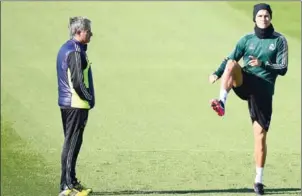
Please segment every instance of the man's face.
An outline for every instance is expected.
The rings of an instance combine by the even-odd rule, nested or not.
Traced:
[[[89,28],[86,30],[80,31],[80,34],[79,34],[81,42],[84,44],[86,44],[90,42],[90,38],[92,37],[93,33],[92,33],[90,28]]]
[[[264,29],[268,27],[271,23],[271,17],[268,11],[266,10],[259,10],[258,13],[257,13],[255,18],[256,24],[259,28]]]

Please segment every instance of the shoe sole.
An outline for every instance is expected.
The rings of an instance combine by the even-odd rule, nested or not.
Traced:
[[[80,192],[75,195],[76,196],[87,196],[91,193],[89,192],[84,192],[86,193]]]
[[[265,194],[263,193],[264,194],[257,193],[255,188],[254,187],[254,192],[257,196],[261,196]]]
[[[260,194],[255,192],[256,196],[261,196],[265,194]]]
[[[87,189],[89,190],[83,190],[75,195],[76,196],[88,196],[91,192],[92,194],[92,189]]]
[[[223,108],[221,106],[218,100],[211,100],[211,106],[214,111],[219,115],[217,116],[224,116],[224,112],[225,113]]]
[[[265,194],[262,194],[256,193],[255,189],[254,191],[257,196],[261,196]]]
[[[69,196],[72,191],[65,190],[64,192],[59,193],[59,195],[57,196]]]

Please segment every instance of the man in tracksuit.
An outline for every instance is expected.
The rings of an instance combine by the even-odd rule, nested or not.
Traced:
[[[274,31],[274,27],[271,23],[272,15],[272,11],[270,5],[262,3],[254,5],[253,20],[255,23],[254,32],[246,35],[241,38],[237,44],[234,50],[222,63],[216,72],[215,72],[208,78],[212,84],[221,77],[222,79],[219,99],[215,99],[211,100],[211,107],[217,112],[219,116],[225,115],[226,103],[228,92],[232,89],[242,99],[247,101],[251,119],[253,124],[254,136],[255,143],[254,145],[256,169],[256,175],[254,185],[255,192],[259,195],[263,195],[264,191],[262,179],[266,156],[267,151],[266,140],[267,133],[269,129],[272,112],[272,103],[276,78],[279,75],[283,76],[287,73],[288,63],[288,47],[286,38],[278,32]],[[238,63],[241,58],[243,58],[243,68]]]
[[[58,96],[58,103],[60,107],[64,133],[64,143],[61,158],[61,175],[60,192],[59,196],[76,195],[89,195],[87,194],[93,190],[87,189],[80,184],[77,179],[75,170],[77,158],[82,144],[83,134],[88,117],[89,110],[93,108],[95,100],[91,65],[88,60],[86,52],[88,44],[92,35],[91,28],[91,23],[89,19],[82,17],[70,18],[69,26],[71,39],[62,45],[58,53],[57,58]]]

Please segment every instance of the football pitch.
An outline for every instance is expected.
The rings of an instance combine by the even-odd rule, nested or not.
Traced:
[[[254,195],[252,189],[255,173],[253,154],[253,134],[246,103],[237,98],[233,92],[229,94],[225,117],[220,118],[210,109],[209,100],[218,96],[220,82],[209,84],[208,77],[219,65],[225,56],[229,54],[241,36],[253,31],[252,7],[256,2],[146,1],[60,2],[1,2],[1,196],[53,196],[58,194],[60,175],[60,158],[63,141],[63,134],[60,113],[57,100],[56,56],[59,48],[68,38],[68,17],[80,15],[88,16],[92,21],[92,30],[94,34],[88,48],[88,55],[92,64],[96,96],[96,107],[91,111],[84,135],[83,145],[78,159],[77,174],[81,181],[95,190],[94,195],[153,195],[157,196],[184,195],[243,196]],[[289,67],[287,76],[277,78],[271,126],[268,136],[268,151],[267,162],[264,172],[264,181],[266,194],[280,196],[301,195],[301,18],[301,2],[272,2],[273,16],[272,22],[276,31],[283,33],[287,38],[289,49]]]

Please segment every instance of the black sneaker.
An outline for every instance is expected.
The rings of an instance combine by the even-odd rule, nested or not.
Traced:
[[[254,190],[257,195],[264,195],[264,186],[266,186],[261,183],[255,183],[254,186]]]

